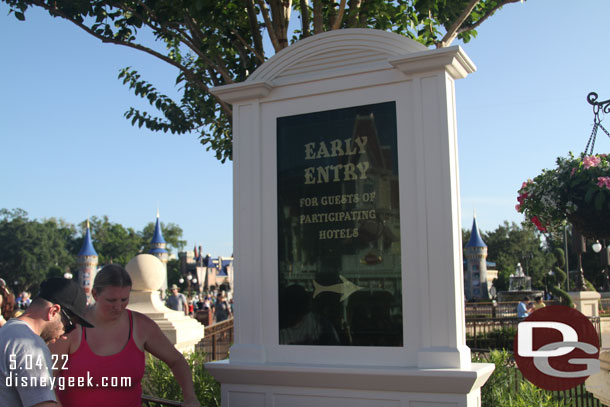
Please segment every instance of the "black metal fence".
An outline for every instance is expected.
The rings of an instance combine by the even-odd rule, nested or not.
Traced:
[[[481,318],[506,318],[517,317],[517,308],[518,302],[500,302],[494,303],[487,302],[483,303],[465,303],[465,315],[466,319]],[[559,305],[558,301],[550,300],[552,301],[545,301],[545,305]]]
[[[501,349],[512,350],[514,339],[520,319],[514,318],[480,318],[468,319],[465,321],[466,337],[466,343],[472,349],[478,350]],[[588,317],[595,328],[601,343],[601,326],[600,317]]]
[[[475,318],[466,320],[466,337],[467,345],[472,349],[473,353],[479,355],[487,353],[491,350],[496,349],[505,349],[512,354],[514,338],[517,331],[517,325],[521,320],[517,318]],[[552,392],[554,400],[566,402],[566,407],[604,407],[598,399],[594,398],[592,394],[586,391],[585,385],[583,384],[568,390]],[[600,317],[589,317],[589,319],[594,326],[601,342],[601,330]],[[513,363],[511,367],[513,372],[517,377],[516,383],[525,380]]]
[[[158,398],[149,396],[142,395],[142,407],[182,407],[182,402],[163,399]]]
[[[552,400],[557,401],[558,405],[562,405],[566,407],[605,407],[605,405],[601,403],[601,401],[595,398],[592,393],[588,392],[584,383],[570,389],[562,391],[547,391],[551,394]],[[519,370],[512,356],[512,352],[508,350],[507,351],[511,356],[506,367],[509,368],[513,379],[509,381],[514,386],[513,390],[517,392],[521,383],[526,380]],[[488,360],[489,353],[489,349],[485,350],[473,350],[473,355],[476,360],[483,361]],[[482,407],[495,407],[483,405]],[[558,404],[562,402],[564,404]]]
[[[232,346],[234,335],[234,318],[230,318],[222,322],[207,326],[205,329],[205,337],[194,347],[198,351],[203,351],[206,355],[206,362],[225,359],[228,357],[231,344]]]

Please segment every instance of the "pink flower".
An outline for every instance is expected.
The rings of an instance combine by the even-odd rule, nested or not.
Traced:
[[[547,230],[542,224],[540,220],[535,216],[531,218],[531,220],[541,232],[547,232]]]
[[[597,177],[598,181],[597,186],[601,188],[605,187],[608,189],[610,189],[610,177]]]
[[[516,206],[515,204],[515,209],[519,212],[521,212],[521,206],[522,205],[518,204]]]
[[[529,194],[526,192],[524,192],[518,195],[517,199],[520,204],[523,204],[525,200],[529,197]]]
[[[577,170],[577,169],[578,168],[574,167],[571,172],[570,175],[571,178],[575,173]]]
[[[601,163],[601,159],[596,156],[593,155],[589,156],[585,156],[583,160],[583,164],[585,169],[587,169],[591,167],[595,167],[597,166]]]

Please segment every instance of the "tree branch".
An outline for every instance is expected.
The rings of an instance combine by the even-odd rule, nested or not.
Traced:
[[[440,43],[437,43],[437,48],[441,48],[446,47],[451,44],[451,43],[458,35],[457,31],[464,23],[468,17],[472,12],[480,0],[471,0],[470,2],[464,9],[460,15],[453,23],[447,31],[446,35],[441,39]]]
[[[313,0],[313,11],[314,31],[314,35],[318,34],[323,32],[323,9],[322,0]]]
[[[340,28],[343,19],[344,11],[345,13],[346,0],[341,0],[339,8],[339,11],[337,15],[333,25],[332,24],[331,30],[335,30]]]
[[[279,41],[276,35],[273,25],[269,16],[269,13],[267,8],[262,0],[255,0],[261,10],[266,27],[272,44],[274,48],[275,52],[279,52],[282,49],[280,45]]]
[[[248,74],[255,69],[249,69],[251,68],[255,68],[250,66],[249,59],[247,53],[247,51],[243,44],[238,40],[239,41],[232,41],[231,43],[235,48],[240,57],[243,62],[244,67],[246,75],[247,78]],[[252,53],[252,49],[247,49],[251,51]]]
[[[291,0],[267,0],[271,9],[272,23],[281,49],[288,47],[288,40],[287,35],[291,9],[292,9]]]
[[[261,64],[265,62],[264,56],[262,55],[255,49],[247,43],[243,37],[233,28],[230,28],[231,32],[236,36],[243,46],[245,46],[248,50],[254,54]]]
[[[130,12],[146,25],[154,31],[164,33],[167,37],[176,38],[199,56],[208,65],[210,65],[217,69],[222,76],[231,83],[233,81],[223,66],[217,66],[203,53],[199,49],[196,44],[196,41],[203,43],[205,38],[198,36],[198,29],[189,19],[188,11],[184,9],[185,15],[183,20],[186,27],[193,36],[189,36],[185,31],[181,29],[179,23],[166,23],[174,26],[175,33],[161,25],[156,25],[151,23],[151,21],[159,21],[155,14],[142,0],[138,0],[138,4],[144,8],[151,18],[147,18],[129,6],[125,6],[120,9]]]
[[[360,0],[349,0],[348,9],[347,23],[348,27],[353,28],[351,27],[356,27],[358,23],[358,18],[362,1]]]
[[[301,21],[303,37],[304,38],[311,36],[309,24],[310,26],[310,18],[309,11],[308,0],[300,0],[301,17]]]
[[[154,13],[142,0],[137,1],[148,13],[152,18],[150,19],[140,14],[134,9],[127,7],[123,8],[136,16],[147,26],[154,30],[164,33],[169,37],[173,37],[178,38],[180,42],[184,44],[203,60],[207,65],[211,66],[221,74],[227,84],[234,82],[226,67],[221,61],[216,63],[210,60],[205,53],[201,51],[195,42],[204,43],[205,39],[200,35],[198,27],[194,23],[187,10],[184,10],[185,15],[183,21],[189,31],[194,37],[188,35],[185,31],[181,29],[179,23],[169,24],[174,25],[173,29],[176,30],[177,34],[160,25],[154,25],[150,22],[159,20]]]
[[[256,54],[263,56],[264,61],[264,51],[262,35],[261,35],[253,0],[245,0],[249,23],[253,38],[254,46],[255,51],[256,49]]]
[[[225,83],[229,84],[234,82],[225,64],[217,58],[215,62],[209,59],[207,55],[201,51],[195,43],[194,39],[190,38],[181,30],[176,30],[182,35],[180,36],[189,40],[187,41],[181,41],[186,45],[208,65],[212,67],[218,71],[224,79]],[[205,42],[205,38],[200,34],[199,29],[195,24],[194,21],[185,10],[184,23],[190,32],[195,36],[197,41],[202,44]]]
[[[366,10],[368,9],[367,4],[371,2],[371,0],[362,0],[360,4],[359,10],[358,21],[358,26],[361,27],[366,27],[367,25],[367,21],[368,15],[362,10]]]
[[[465,27],[460,28],[457,33],[460,34],[475,29],[502,7],[507,4],[513,3],[522,2],[522,0],[503,0],[483,15],[476,23],[471,26]]]

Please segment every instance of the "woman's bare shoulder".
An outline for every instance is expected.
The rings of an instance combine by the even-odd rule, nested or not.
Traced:
[[[134,329],[136,329],[138,333],[143,334],[146,336],[152,332],[160,329],[158,325],[151,318],[146,315],[136,311],[131,311],[133,317],[134,323]]]
[[[138,347],[142,350],[146,349],[147,344],[150,340],[154,340],[157,334],[161,333],[159,326],[149,317],[144,314],[135,311],[131,311],[133,317],[134,325],[134,339]]]

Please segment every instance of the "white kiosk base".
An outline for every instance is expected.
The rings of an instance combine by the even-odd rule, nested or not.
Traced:
[[[222,383],[222,407],[388,407],[455,407],[480,406],[480,387],[493,372],[493,364],[472,364],[472,370],[443,369],[389,368],[373,368],[369,366],[356,367],[267,364],[262,365],[229,363],[229,361],[207,363],[206,367],[214,377]]]

